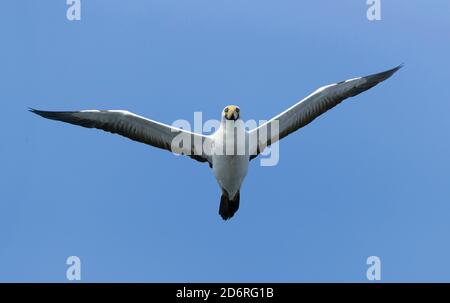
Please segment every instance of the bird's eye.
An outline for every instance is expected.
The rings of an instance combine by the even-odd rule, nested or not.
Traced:
[[[238,113],[239,113],[240,109],[238,108],[237,107],[235,111]]]
[[[225,107],[224,112],[227,113],[229,109],[227,107],[226,109]]]

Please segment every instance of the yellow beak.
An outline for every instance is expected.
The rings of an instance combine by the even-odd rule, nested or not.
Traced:
[[[231,120],[237,120],[238,116],[238,114],[236,110],[236,106],[228,106],[228,110],[225,114],[226,119]]]

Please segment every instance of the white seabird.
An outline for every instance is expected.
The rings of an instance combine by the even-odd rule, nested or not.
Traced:
[[[142,117],[124,110],[93,110],[71,111],[45,111],[30,109],[33,113],[49,119],[57,120],[90,128],[95,128],[118,134],[139,142],[178,153],[187,155],[201,162],[207,162],[212,169],[222,191],[219,213],[224,220],[230,219],[239,208],[240,194],[240,188],[247,173],[249,162],[263,151],[265,147],[283,138],[309,123],[322,114],[348,98],[360,94],[392,76],[401,66],[380,73],[348,80],[322,87],[291,107],[260,126],[249,131],[244,128],[243,124],[235,123],[241,121],[239,107],[231,104],[223,109],[220,127],[213,135],[207,136],[180,129]],[[189,144],[172,144],[180,134],[186,139]],[[226,138],[237,138],[236,133],[242,133],[245,140],[231,140]],[[236,152],[240,144],[246,146],[244,154]],[[276,122],[279,132],[273,133],[269,131]],[[228,153],[228,148],[235,152]]]

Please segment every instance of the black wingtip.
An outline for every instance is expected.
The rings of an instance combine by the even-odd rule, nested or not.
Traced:
[[[391,76],[400,69],[403,68],[404,64],[405,63],[401,63],[401,64],[391,69],[381,73],[384,74],[388,79]]]
[[[373,83],[377,84],[388,79],[389,78],[400,69],[405,65],[403,63],[391,69],[375,74],[365,77],[372,80],[370,81],[373,81]]]
[[[406,64],[402,63],[396,67],[392,69],[393,73],[394,73],[400,69],[404,67],[404,65]]]
[[[49,112],[39,110],[29,107],[28,106],[28,111],[35,114],[45,118],[47,118],[49,117],[45,114]]]
[[[29,108],[28,110],[33,113],[39,116],[47,119],[61,121],[74,124],[78,124],[73,122],[78,122],[78,119],[74,118],[66,114],[70,114],[70,112],[47,111],[39,110],[38,110],[33,108]]]
[[[28,107],[28,111],[35,114],[40,115],[41,110],[40,112],[39,110],[29,107]]]
[[[35,109],[35,108],[28,107],[28,111],[33,113],[35,114],[39,114],[43,112],[43,111]]]

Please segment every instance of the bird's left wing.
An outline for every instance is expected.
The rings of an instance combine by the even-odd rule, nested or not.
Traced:
[[[139,116],[128,111],[120,110],[94,110],[72,111],[43,111],[34,109],[30,109],[30,111],[45,118],[61,121],[89,128],[95,128],[110,132],[119,134],[132,140],[177,153],[187,155],[201,162],[207,162],[211,163],[211,159],[205,151],[210,143],[209,137],[177,128],[155,121]]]
[[[363,77],[356,78],[325,86],[320,88],[290,108],[258,127],[250,131],[252,145],[251,149],[251,160],[265,149],[264,148],[294,132],[300,128],[308,124],[319,116],[348,98],[355,96],[371,88],[392,76],[398,70],[403,66],[401,65],[392,69],[379,73]],[[274,127],[276,123],[278,127]]]

